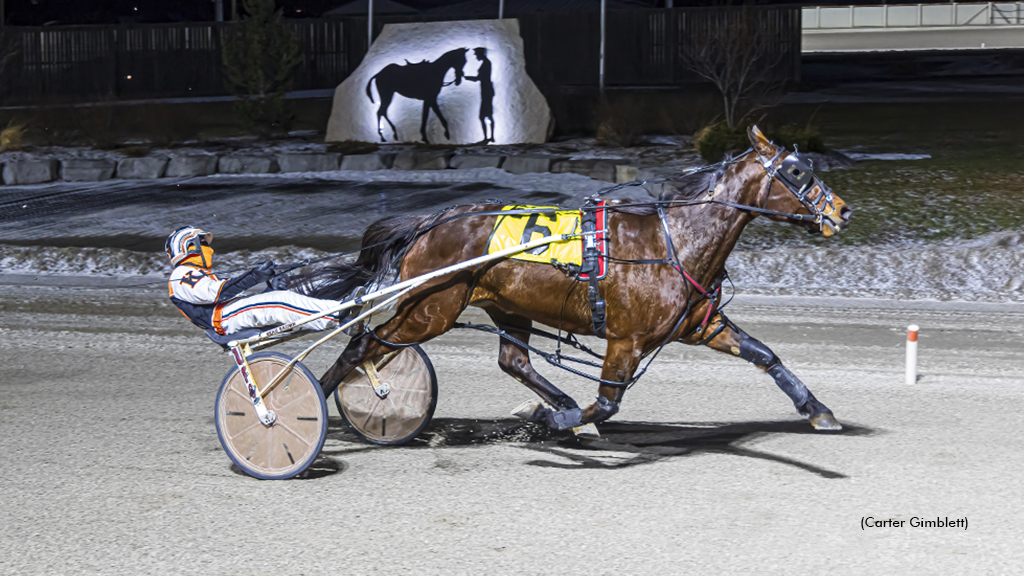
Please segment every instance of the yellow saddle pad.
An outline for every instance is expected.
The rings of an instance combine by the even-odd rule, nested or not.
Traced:
[[[576,234],[581,233],[580,210],[560,210],[556,212],[550,212],[515,215],[503,215],[498,218],[488,244],[488,255],[547,236],[559,234]],[[513,255],[510,258],[548,264],[557,263],[582,265],[582,243],[579,237],[567,240],[555,242]],[[552,209],[558,207],[544,206],[526,206],[512,205],[503,207],[502,210],[543,209]]]

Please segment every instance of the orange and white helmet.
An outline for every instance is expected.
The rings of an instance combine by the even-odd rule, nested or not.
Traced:
[[[184,226],[174,231],[167,239],[165,245],[166,252],[171,261],[172,265],[176,266],[191,255],[199,255],[202,260],[204,266],[209,267],[212,263],[212,250],[210,250],[211,261],[207,263],[207,256],[202,249],[203,245],[209,246],[212,242],[213,234],[192,226]]]

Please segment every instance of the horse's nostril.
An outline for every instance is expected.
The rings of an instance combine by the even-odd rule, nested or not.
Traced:
[[[849,220],[852,215],[852,209],[847,206],[843,206],[840,210],[840,216],[843,221]]]

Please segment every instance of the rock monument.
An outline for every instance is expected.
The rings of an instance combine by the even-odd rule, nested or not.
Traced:
[[[549,107],[544,97],[526,73],[524,53],[517,19],[387,24],[359,66],[336,90],[326,136],[326,141],[405,142],[427,142],[433,144],[484,144],[543,143],[549,138],[552,119]]]

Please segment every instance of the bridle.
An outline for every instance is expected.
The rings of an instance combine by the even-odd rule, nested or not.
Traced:
[[[827,225],[834,234],[840,231],[825,213],[827,207],[831,213],[835,211],[834,196],[831,189],[814,174],[812,163],[800,156],[797,150],[783,158],[784,147],[779,147],[776,155],[770,159],[756,151],[758,161],[768,177],[763,185],[764,197],[762,208],[767,203],[772,185],[776,180],[783,184],[809,213],[809,215],[775,213],[789,218],[806,221],[811,220],[819,226],[819,235]],[[822,191],[817,199],[810,198],[810,193],[816,186]]]

